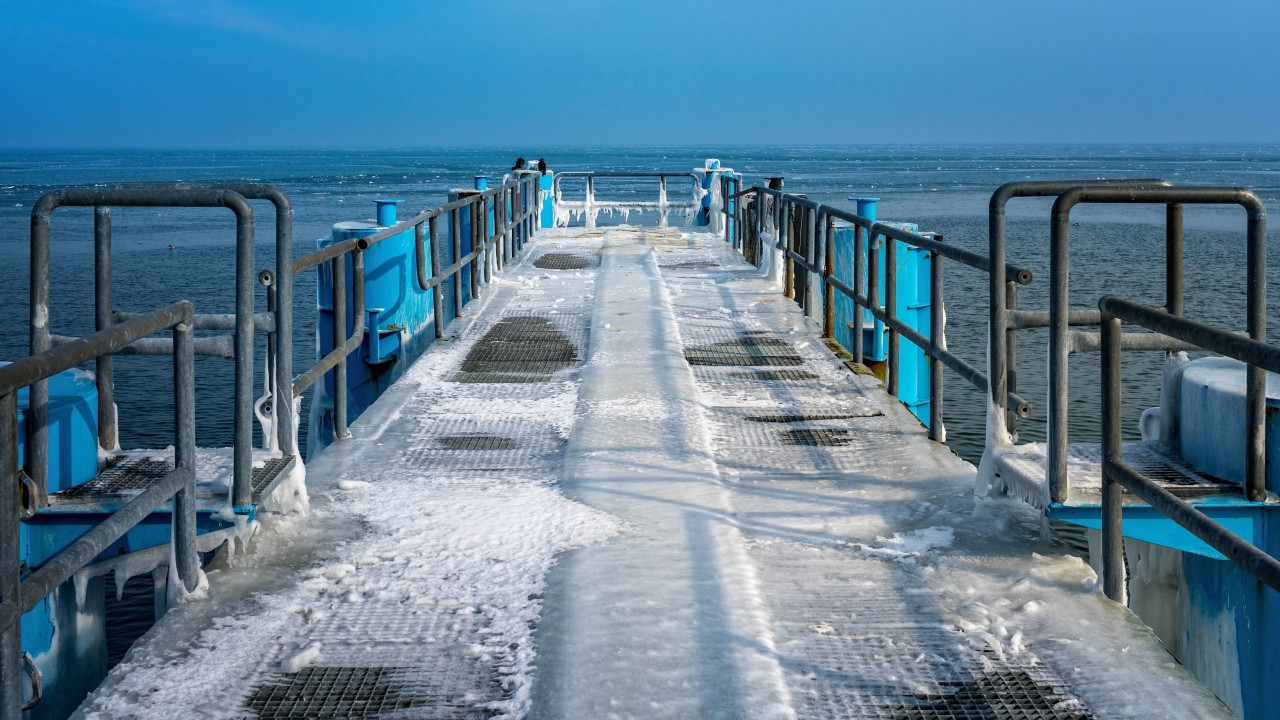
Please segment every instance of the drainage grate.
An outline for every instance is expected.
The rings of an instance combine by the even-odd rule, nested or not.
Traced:
[[[717,342],[709,345],[691,346],[685,349],[685,356],[690,365],[733,366],[737,365],[754,366],[795,366],[802,365],[804,361],[787,342],[779,338],[752,331],[741,333],[737,339]]]
[[[787,381],[806,381],[819,379],[818,375],[807,370],[780,369],[782,370],[757,370],[735,371],[729,374],[732,378],[766,382]]]
[[[291,458],[283,457],[268,459],[263,466],[254,468],[252,475],[252,498],[254,503],[259,503],[262,495],[265,491],[289,464]]]
[[[470,350],[454,380],[461,382],[534,382],[546,380],[557,371],[570,367],[579,360],[578,347],[570,342],[568,336],[545,318],[531,315],[504,317],[487,332]]]
[[[570,253],[546,252],[537,258],[533,263],[535,267],[542,269],[569,270],[587,269],[595,266],[598,260],[595,255],[585,256]]]
[[[375,718],[386,714],[423,706],[424,702],[406,688],[405,668],[307,667],[296,673],[273,675],[273,681],[259,686],[244,707],[255,712],[264,720],[300,720],[318,718]]]
[[[847,445],[853,442],[848,430],[838,429],[809,429],[804,428],[787,430],[782,433],[783,444],[797,446],[808,446],[837,447]]]
[[[169,462],[144,458],[132,458],[125,456],[118,456],[109,460],[105,469],[94,478],[86,482],[52,494],[56,498],[63,499],[105,495],[115,495],[144,490],[169,473],[173,468]]]
[[[807,414],[759,415],[746,416],[744,419],[751,422],[764,423],[781,423],[786,424],[793,423],[856,419],[881,416],[883,412],[875,411],[862,414]]]
[[[663,269],[704,269],[717,268],[721,267],[720,263],[713,261],[682,261],[684,262],[664,263],[658,265]]]
[[[510,450],[517,447],[517,443],[512,438],[499,436],[485,435],[453,435],[451,436],[444,436],[437,439],[440,445],[448,449],[465,451],[474,450]]]

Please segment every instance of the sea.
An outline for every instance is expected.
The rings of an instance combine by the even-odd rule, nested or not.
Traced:
[[[259,182],[277,185],[290,195],[294,208],[294,254],[305,254],[339,222],[372,219],[375,198],[403,199],[402,215],[444,203],[451,188],[472,188],[478,176],[499,183],[518,155],[533,163],[543,156],[552,171],[685,171],[713,158],[745,175],[748,185],[781,175],[787,189],[827,204],[855,208],[851,197],[879,197],[879,219],[917,223],[921,230],[942,233],[945,242],[985,253],[988,240],[987,208],[992,192],[1004,182],[1047,179],[1162,178],[1180,185],[1225,185],[1252,188],[1270,208],[1280,206],[1280,144],[1228,145],[1114,145],[1002,145],[454,148],[365,150],[0,151],[0,288],[0,361],[22,358],[28,347],[29,228],[31,209],[44,193],[60,188],[102,186],[126,182]],[[113,209],[114,308],[139,313],[188,298],[200,312],[234,312],[235,224],[229,211],[221,209]],[[1081,206],[1072,213],[1070,291],[1072,308],[1093,308],[1108,293],[1158,306],[1164,302],[1164,208],[1145,206]],[[1186,315],[1232,331],[1245,328],[1245,214],[1239,207],[1210,206],[1185,208]],[[58,209],[52,225],[52,329],[56,334],[79,335],[93,331],[93,220],[90,208]],[[115,365],[122,448],[172,445],[171,366],[167,358],[121,357]],[[985,274],[948,261],[945,278],[947,347],[981,369],[987,362],[987,282]],[[1008,261],[1032,269],[1034,282],[1018,290],[1020,309],[1048,309],[1049,199],[1018,199],[1008,206]],[[232,364],[225,359],[197,359],[197,437],[201,446],[226,447],[232,442]],[[983,454],[985,405],[983,394],[949,371],[945,375],[945,422],[949,447],[975,464]],[[1019,332],[1017,388],[1035,408],[1017,427],[1020,442],[1045,439],[1047,330]],[[1099,354],[1074,354],[1070,360],[1069,432],[1072,441],[1097,441],[1100,433]],[[1162,353],[1125,353],[1123,371],[1125,435],[1135,439],[1141,411],[1158,403]],[[112,664],[148,625],[149,579],[134,578],[122,604],[109,603],[109,612],[123,618],[109,648]],[[295,280],[295,368],[300,371],[315,361],[316,274],[308,272]],[[274,268],[274,217],[269,204],[256,207],[256,268]],[[655,199],[657,182],[598,181],[597,199]],[[1268,297],[1279,298],[1280,244],[1271,241],[1268,252]],[[655,222],[654,215],[601,215],[600,224]],[[1270,302],[1269,324],[1280,329],[1280,302]],[[686,187],[673,179],[668,194],[676,201]],[[581,182],[565,184],[566,198],[582,192]],[[259,310],[265,310],[264,293],[258,289]]]

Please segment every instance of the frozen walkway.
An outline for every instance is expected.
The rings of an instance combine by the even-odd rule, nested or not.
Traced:
[[[252,552],[211,573],[211,595],[169,613],[81,710],[87,717],[696,718],[781,717],[963,718],[1222,717],[1230,713],[1176,664],[1131,614],[1097,597],[1091,569],[1041,538],[1038,516],[1020,504],[972,498],[973,468],[936,443],[869,378],[850,373],[824,346],[796,308],[714,237],[658,228],[544,232],[491,296],[353,426],[353,440],[333,446],[309,464],[311,514],[265,520]]]

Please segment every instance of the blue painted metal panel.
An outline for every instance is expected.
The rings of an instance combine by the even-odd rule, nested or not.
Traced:
[[[1218,560],[1227,559],[1197,537],[1149,505],[1126,505],[1123,511],[1124,536],[1161,546]],[[1240,537],[1263,548],[1266,539],[1265,526],[1271,516],[1280,506],[1249,502],[1237,497],[1218,497],[1196,501],[1196,508]],[[1097,505],[1067,505],[1052,503],[1046,510],[1047,516],[1069,523],[1097,530],[1101,529],[1101,508]]]
[[[98,473],[97,411],[97,391],[95,381],[91,373],[71,369],[49,378],[48,439],[49,462],[48,475],[49,492],[57,492],[92,479]],[[29,389],[21,388],[18,394],[18,452],[20,465],[25,462],[25,419],[29,403]]]
[[[434,308],[431,291],[420,290],[417,281],[414,231],[409,230],[386,239],[365,250],[365,337],[361,348],[350,356],[348,363],[348,422],[353,421],[386,390],[434,340],[434,330],[430,327]],[[318,391],[312,402],[308,435],[308,454],[312,455],[331,442],[333,435],[333,373],[327,373],[322,383],[317,383]],[[318,358],[334,349],[331,267],[327,262],[318,268],[317,299]],[[331,237],[317,240],[318,248],[355,237],[366,237],[396,222],[394,201],[380,201],[378,208],[379,218],[386,226],[368,222],[335,223]],[[347,308],[347,335],[354,329],[354,314],[352,262],[346,262]],[[431,252],[451,246],[446,232],[442,232],[435,248],[427,246],[428,262]],[[445,266],[453,260],[442,256],[441,265]],[[445,294],[451,306],[451,287]]]
[[[897,272],[897,301],[895,310],[897,317],[927,338],[931,332],[930,282],[931,258],[927,251],[897,241],[896,246]],[[923,424],[928,425],[930,413],[929,378],[929,360],[924,351],[904,339],[899,345],[899,398]],[[834,236],[834,276],[853,287],[854,249],[854,227],[843,221],[837,221]],[[884,362],[888,356],[887,328],[867,311],[862,310],[864,360],[869,363]],[[835,293],[835,340],[849,351],[853,348],[853,333],[856,326],[853,301],[840,293]],[[878,274],[881,289],[880,300],[884,301],[885,257],[881,252]],[[915,233],[919,227],[911,223],[886,223]],[[867,254],[864,248],[863,268],[868,268]],[[867,277],[864,273],[863,286],[865,293]],[[874,215],[875,209],[862,209]]]
[[[553,189],[553,175],[550,171],[540,175],[540,188],[542,197],[541,224],[541,228],[550,228],[554,227],[554,198],[552,193]]]

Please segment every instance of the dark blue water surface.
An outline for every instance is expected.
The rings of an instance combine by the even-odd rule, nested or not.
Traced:
[[[825,202],[853,207],[849,195],[878,195],[881,219],[911,221],[944,234],[947,242],[986,252],[988,199],[997,186],[1011,180],[1157,176],[1181,184],[1238,185],[1253,188],[1270,207],[1280,205],[1280,145],[1226,146],[922,146],[880,147],[454,149],[365,151],[211,152],[0,152],[0,288],[0,360],[25,356],[27,341],[28,238],[31,207],[43,193],[56,188],[144,181],[251,181],[278,184],[293,198],[295,254],[303,254],[338,221],[370,219],[375,197],[399,197],[413,210],[441,204],[449,187],[470,187],[475,174],[497,180],[517,156],[545,155],[553,170],[680,170],[700,166],[705,157],[718,157],[754,182],[767,175],[785,175],[788,189]],[[115,309],[142,312],[185,297],[204,313],[233,311],[234,221],[226,210],[118,209],[114,211]],[[1083,206],[1073,213],[1071,286],[1073,306],[1091,308],[1103,293],[1159,304],[1163,301],[1163,209]],[[1244,321],[1244,212],[1236,207],[1188,207],[1186,213],[1187,312],[1192,317],[1240,330]],[[92,330],[92,212],[87,209],[59,209],[53,224],[53,330],[78,335]],[[116,364],[123,447],[168,445],[172,442],[168,359],[123,357]],[[986,277],[951,263],[945,277],[950,348],[983,368],[986,343]],[[1049,201],[1020,199],[1009,206],[1010,261],[1030,267],[1038,279],[1021,293],[1021,308],[1047,308]],[[198,434],[201,445],[225,446],[231,442],[232,370],[229,360],[200,359]],[[982,449],[983,396],[952,375],[947,376],[946,417],[951,445],[965,458],[977,459]],[[1045,331],[1027,331],[1020,337],[1019,391],[1037,406],[1035,416],[1020,427],[1022,440],[1043,437]],[[1071,432],[1073,439],[1097,438],[1097,355],[1072,356]],[[1131,355],[1125,361],[1126,413],[1134,429],[1139,412],[1157,401],[1158,355]],[[314,274],[297,279],[295,367],[302,368],[314,360]],[[271,206],[262,204],[257,213],[257,268],[273,268],[274,234]],[[602,181],[597,194],[630,196],[641,189],[624,183],[611,188]],[[1276,298],[1277,270],[1268,270],[1269,294]],[[1280,268],[1272,242],[1267,266]]]

